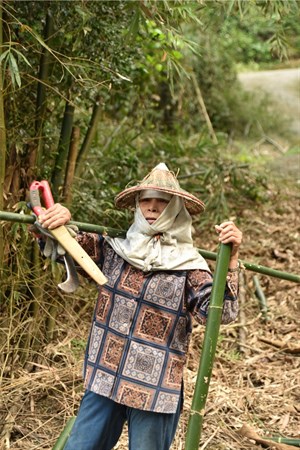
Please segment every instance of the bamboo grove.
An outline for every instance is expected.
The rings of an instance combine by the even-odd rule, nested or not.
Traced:
[[[229,2],[193,1],[122,1],[116,2],[12,1],[0,0],[0,211],[28,217],[28,188],[33,180],[46,179],[50,182],[55,199],[69,207],[77,220],[120,230],[130,221],[131,214],[114,210],[114,195],[132,180],[137,179],[158,160],[168,160],[172,167],[186,167],[178,176],[183,187],[202,196],[207,205],[207,216],[194,227],[204,227],[228,213],[234,205],[237,209],[247,202],[253,205],[263,200],[268,188],[264,174],[249,170],[248,163],[234,162],[226,155],[227,141],[231,129],[244,130],[252,120],[240,107],[241,103],[250,105],[249,95],[240,92],[234,67],[235,36],[231,35],[232,45],[225,49],[227,30],[239,25],[240,17],[249,17],[249,24],[258,17],[268,23],[268,34],[261,43],[261,53],[272,54],[274,59],[283,59],[290,48],[292,58],[300,55],[299,43],[292,41],[298,26],[297,17],[299,6],[295,1],[256,1],[250,4],[238,0]],[[26,368],[58,334],[57,317],[72,304],[80,309],[82,291],[73,296],[61,294],[57,286],[63,275],[62,269],[53,261],[41,260],[38,246],[28,231],[29,223],[8,221],[1,217],[0,236],[0,349],[0,377],[12,376],[16,367]],[[83,285],[89,296],[93,296],[94,288]],[[266,116],[261,118],[264,128],[270,118]],[[223,98],[218,93],[227,91],[229,95]],[[258,102],[250,113],[259,111]]]

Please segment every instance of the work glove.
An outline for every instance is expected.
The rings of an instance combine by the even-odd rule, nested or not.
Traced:
[[[32,233],[39,238],[39,242],[41,250],[41,252],[45,257],[50,258],[55,261],[60,257],[65,255],[66,253],[65,249],[61,245],[46,228],[43,228],[37,219],[32,227],[29,228]],[[79,230],[76,225],[65,225],[71,236],[75,238]]]

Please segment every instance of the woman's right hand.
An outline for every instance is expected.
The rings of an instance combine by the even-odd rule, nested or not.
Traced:
[[[38,219],[41,224],[43,228],[54,229],[60,226],[65,225],[71,220],[71,215],[70,211],[59,203],[56,203],[51,207],[43,212],[44,213],[40,215]]]

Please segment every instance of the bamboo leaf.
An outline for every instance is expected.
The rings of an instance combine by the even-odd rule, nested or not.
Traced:
[[[1,54],[0,59],[0,65],[2,62],[6,57],[9,53],[9,50],[7,50]]]
[[[17,62],[13,54],[11,53],[10,52],[8,57],[10,70],[10,71],[12,83],[15,88],[15,83],[17,83],[18,87],[21,87],[21,80],[20,76]]]
[[[11,50],[13,51],[19,55],[28,66],[32,67],[32,66],[25,56],[25,55],[18,51],[19,50],[13,49]]]

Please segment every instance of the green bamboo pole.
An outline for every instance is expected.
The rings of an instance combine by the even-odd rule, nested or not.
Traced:
[[[97,129],[102,110],[102,106],[100,103],[100,95],[96,99],[93,109],[92,115],[90,121],[84,140],[80,149],[78,153],[76,164],[76,176],[80,176],[85,158],[89,151],[91,147],[93,141],[96,134]]]
[[[35,131],[37,142],[31,162],[33,167],[40,167],[42,161],[43,147],[43,141],[42,137],[44,118],[46,107],[46,87],[52,63],[52,55],[46,47],[43,47],[41,52],[37,90],[36,108]],[[51,38],[54,32],[54,23],[52,14],[50,10],[48,10],[46,16],[46,21],[44,29],[44,41],[51,47]]]
[[[257,275],[254,275],[253,279],[255,290],[255,294],[259,302],[260,309],[262,313],[262,316],[264,321],[268,321],[269,320],[268,313],[268,307],[266,298],[262,289],[260,283],[259,279]]]
[[[240,260],[241,265],[246,269],[255,272],[281,279],[297,283],[300,283],[300,275],[295,274],[277,270],[264,266],[247,262]],[[75,225],[82,231],[99,233],[100,234],[106,233],[113,237],[121,237],[125,235],[126,231],[87,223],[74,221],[70,221],[70,224]],[[0,221],[6,221],[33,224],[35,220],[33,216],[29,215],[8,212],[4,211],[0,211]],[[216,260],[217,254],[203,249],[199,249],[200,254],[205,258],[209,260]]]
[[[72,195],[72,186],[74,178],[79,145],[80,135],[80,129],[78,126],[74,126],[72,129],[71,139],[68,157],[66,170],[66,174],[64,182],[63,193],[63,197],[62,201],[67,205],[71,205]]]
[[[52,186],[53,194],[54,198],[59,198],[60,191],[60,187],[63,187],[64,182],[65,178],[65,170],[67,162],[68,153],[70,145],[72,129],[73,125],[74,113],[75,109],[74,106],[67,102],[66,103],[60,137],[55,165],[55,169],[52,178]]]
[[[195,387],[187,430],[185,450],[198,450],[202,427],[206,402],[215,355],[221,320],[223,307],[223,300],[231,250],[231,246],[227,244],[221,244],[217,256],[217,261],[214,276],[212,291],[211,295],[205,332],[203,343],[200,363]]]
[[[280,443],[293,446],[296,447],[300,447],[300,439],[281,437],[282,436],[275,437],[277,436],[272,437],[266,436],[268,437],[263,437],[263,439],[270,440],[274,442]]]
[[[74,424],[76,417],[71,417],[66,424],[66,425],[55,444],[52,450],[63,450],[70,434]]]

